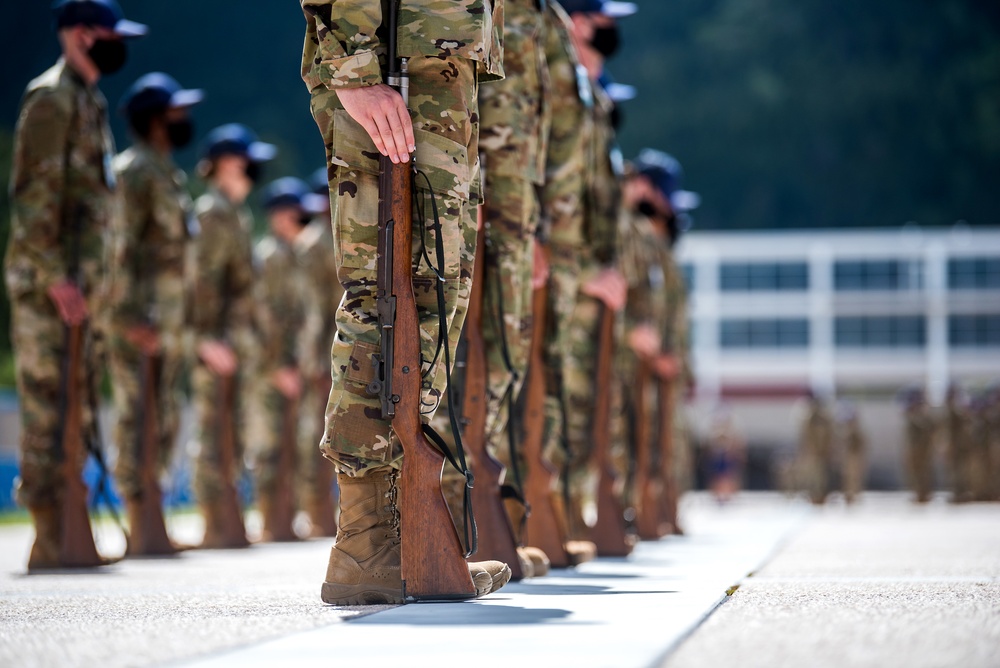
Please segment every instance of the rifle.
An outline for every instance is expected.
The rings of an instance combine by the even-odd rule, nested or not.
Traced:
[[[675,379],[659,378],[657,389],[658,411],[659,475],[662,480],[663,491],[660,496],[659,513],[661,530],[665,529],[662,535],[678,532],[677,514],[678,492],[673,467],[673,430],[675,402],[674,395]]]
[[[593,449],[590,464],[598,470],[597,509],[597,522],[591,529],[591,537],[600,556],[627,556],[633,549],[626,533],[623,509],[615,488],[616,477],[610,457],[610,419],[613,370],[615,312],[602,304],[599,324],[598,353],[596,365],[595,384],[596,388],[594,409],[591,426]]]
[[[411,163],[393,163],[387,156],[380,156],[377,262],[377,307],[381,338],[374,385],[381,399],[382,417],[389,420],[404,452],[399,488],[402,595],[405,601],[464,599],[475,598],[476,592],[464,555],[464,551],[441,488],[441,478],[445,456],[427,439],[421,419],[421,375],[420,332],[412,285],[412,206],[413,173]],[[388,15],[388,84],[398,91],[406,103],[408,96],[407,60],[397,58],[398,0],[390,0]],[[445,341],[446,365],[450,362]]]
[[[636,466],[635,489],[637,497],[636,530],[640,540],[656,540],[663,536],[660,519],[660,501],[664,490],[658,465],[659,459],[653,451],[653,443],[649,428],[650,417],[647,410],[647,393],[651,379],[650,367],[646,361],[639,359],[637,363],[636,377],[633,390],[635,406],[635,422]]]
[[[487,364],[482,321],[486,256],[485,229],[483,222],[483,207],[479,206],[479,228],[470,301],[463,333],[465,349],[462,413],[464,419],[463,440],[467,447],[468,464],[478,484],[472,488],[473,506],[477,509],[478,549],[476,553],[485,559],[495,559],[506,563],[511,567],[512,579],[519,580],[524,578],[517,552],[514,532],[502,498],[501,482],[506,468],[488,450],[486,440],[487,402]]]
[[[136,458],[139,464],[141,489],[138,506],[139,512],[132,522],[128,539],[128,552],[132,555],[155,555],[172,554],[177,551],[167,535],[162,508],[162,493],[159,483],[159,436],[157,404],[162,359],[161,355],[141,353],[140,368],[141,393],[138,399],[138,426],[136,444]]]
[[[523,450],[526,467],[524,494],[528,511],[523,539],[525,544],[537,547],[548,555],[552,568],[565,568],[571,565],[565,547],[568,533],[565,513],[558,490],[559,473],[544,456],[542,444],[545,424],[546,368],[544,353],[548,296],[547,285],[533,291],[532,306],[533,327],[528,370],[523,391]]]
[[[205,547],[245,547],[250,544],[246,537],[245,527],[234,476],[234,470],[236,466],[234,415],[235,405],[235,377],[219,375],[216,380],[218,390],[217,413],[217,441],[219,445],[219,464],[224,488],[218,501],[218,516],[210,519],[215,522],[218,533],[214,542]]]
[[[296,467],[298,404],[297,399],[285,399],[284,404],[274,491],[266,510],[264,521],[265,532],[270,540],[282,542],[297,541],[298,537],[293,530],[293,524],[296,512],[293,486]]]

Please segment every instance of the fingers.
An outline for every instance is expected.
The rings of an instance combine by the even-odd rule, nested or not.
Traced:
[[[396,107],[402,131],[402,137],[405,149],[405,155],[408,157],[415,149],[415,139],[413,130],[411,117],[407,108],[401,97],[397,99]]]

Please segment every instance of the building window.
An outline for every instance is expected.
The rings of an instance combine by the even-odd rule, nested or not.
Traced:
[[[805,319],[723,319],[720,324],[720,344],[722,348],[806,348],[809,343],[809,322]]]
[[[680,267],[682,275],[687,291],[689,292],[694,288],[695,267],[690,263],[682,263]]]
[[[836,261],[834,267],[834,285],[836,291],[877,291],[881,290],[892,291],[917,290],[923,286],[923,263],[918,260],[858,260],[854,261]]]
[[[798,262],[786,263],[723,263],[720,268],[720,287],[722,291],[744,292],[749,291],[800,291],[808,289],[808,267],[806,263]]]
[[[964,348],[971,347],[991,347],[1000,346],[1000,314],[977,314],[973,315],[954,315],[949,317],[949,342],[951,346]]]
[[[1000,289],[1000,257],[975,257],[969,258],[950,259],[948,263],[948,287],[953,290],[981,290]]]
[[[836,347],[855,348],[904,348],[923,347],[926,343],[926,319],[922,316],[881,316],[839,317],[835,319],[835,343]]]

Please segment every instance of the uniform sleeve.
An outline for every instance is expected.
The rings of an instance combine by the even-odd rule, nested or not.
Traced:
[[[140,174],[116,170],[124,203],[124,214],[117,217],[112,240],[113,249],[112,284],[111,297],[112,317],[115,328],[125,328],[143,323],[147,318],[144,308],[140,285],[140,247],[142,234],[150,215],[158,209],[151,205],[151,183]]]
[[[303,68],[312,72],[322,84],[331,89],[360,87],[381,83],[382,79],[380,66],[376,52],[379,42],[376,32],[382,21],[382,4],[380,0],[302,0],[302,6],[307,22],[307,29]]]
[[[628,331],[642,324],[648,324],[652,319],[652,310],[651,306],[652,288],[649,278],[650,260],[648,250],[650,241],[643,236],[634,224],[630,224],[627,217],[623,217],[621,240],[622,246],[619,262],[619,267],[628,284],[627,299],[625,309],[625,323]]]
[[[223,294],[227,272],[228,254],[233,242],[226,233],[224,221],[217,211],[210,210],[200,210],[197,214],[200,232],[194,243],[193,281],[191,307],[191,325],[198,343],[204,340],[221,338],[224,334],[219,327],[223,311],[227,308]]]
[[[293,258],[287,257],[279,250],[265,255],[261,253],[258,261],[259,272],[255,282],[253,303],[256,326],[261,345],[261,364],[264,371],[290,366],[297,366],[304,327],[304,307],[305,299],[301,291],[303,282]],[[274,243],[269,239],[265,243]]]
[[[29,97],[22,108],[17,128],[13,174],[11,178],[12,213],[11,234],[19,256],[11,258],[11,264],[8,268],[8,283],[13,293],[39,288],[44,289],[67,277],[67,260],[65,256],[63,228],[63,203],[65,194],[66,156],[72,113],[72,101],[68,96],[40,90]]]

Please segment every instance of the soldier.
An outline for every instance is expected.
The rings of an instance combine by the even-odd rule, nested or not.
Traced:
[[[604,60],[616,51],[618,39],[615,19],[635,13],[636,5],[602,0],[571,0],[562,4],[571,17],[570,35],[590,84],[593,102],[589,109],[592,123],[586,148],[584,244],[576,250],[580,257],[574,280],[578,286],[571,318],[565,324],[568,348],[562,371],[566,416],[566,439],[569,450],[568,479],[570,490],[569,526],[571,538],[582,538],[588,530],[583,520],[583,507],[592,490],[594,479],[588,466],[591,453],[591,418],[597,395],[595,384],[599,321],[602,307],[617,312],[625,305],[627,285],[616,265],[618,224],[622,162],[615,140],[611,120],[612,101],[596,83],[603,70]]]
[[[311,302],[307,313],[300,366],[303,385],[300,403],[300,475],[305,488],[304,505],[312,524],[311,533],[313,537],[334,536],[337,530],[334,501],[332,495],[333,471],[316,446],[323,438],[325,409],[331,385],[330,351],[336,329],[335,315],[344,293],[337,276],[336,257],[330,222],[330,203],[328,174],[325,167],[314,172],[309,181],[314,197],[318,198],[314,218],[296,238],[293,246],[305,276],[307,296]]]
[[[253,387],[248,402],[251,407],[247,419],[247,447],[253,456],[258,492],[258,505],[263,517],[263,540],[292,540],[296,538],[291,521],[294,517],[298,425],[303,381],[300,363],[307,313],[313,306],[307,296],[306,282],[293,246],[312,217],[307,200],[311,194],[306,182],[294,177],[283,177],[272,182],[264,189],[262,198],[271,233],[259,241],[255,248],[254,318],[260,350]],[[291,513],[283,515],[279,507]]]
[[[124,197],[124,214],[115,233],[114,287],[112,297],[111,367],[117,419],[115,438],[118,450],[116,477],[128,511],[130,531],[128,553],[134,555],[177,551],[168,545],[158,543],[142,518],[151,513],[163,523],[158,494],[143,494],[144,466],[154,483],[169,461],[179,425],[179,384],[184,357],[185,305],[191,276],[185,266],[193,231],[188,219],[194,214],[184,175],[170,158],[174,150],[188,145],[194,132],[188,109],[202,100],[201,90],[186,90],[165,73],[150,73],[135,81],[120,104],[134,139],[133,145],[115,158],[113,165]],[[147,422],[151,421],[156,454],[155,461],[143,462]]]
[[[258,141],[254,132],[242,124],[229,124],[215,128],[206,137],[198,170],[207,183],[207,192],[197,200],[195,208],[200,231],[195,243],[195,268],[191,318],[195,342],[196,361],[192,373],[193,398],[196,412],[196,425],[193,446],[195,457],[194,487],[206,524],[203,547],[243,547],[248,544],[242,528],[234,526],[241,518],[226,517],[227,500],[232,494],[231,482],[241,472],[242,450],[234,422],[241,411],[240,386],[250,378],[256,347],[253,322],[253,273],[251,243],[252,217],[244,202],[259,178],[262,164],[272,159],[277,151],[273,145]],[[226,433],[232,433],[232,453],[221,440]],[[231,463],[232,468],[225,471],[223,462]]]
[[[809,392],[806,410],[800,428],[800,464],[804,483],[813,504],[822,505],[830,491],[829,479],[831,468],[833,429],[833,422],[822,398],[816,392]]]
[[[866,463],[865,465],[866,442],[856,407],[852,403],[844,401],[841,406],[840,413],[840,435],[842,458],[842,485],[845,501],[849,504],[854,503],[865,487]]]
[[[476,237],[475,206],[479,199],[478,128],[478,82],[502,77],[502,1],[462,0],[445,5],[431,0],[402,0],[399,11],[398,56],[408,58],[411,110],[399,94],[384,83],[378,56],[385,54],[383,4],[370,0],[302,0],[307,26],[301,72],[312,97],[311,108],[327,149],[339,278],[346,292],[337,314],[337,333],[332,349],[333,381],[322,448],[337,467],[341,511],[337,541],[332,549],[321,598],[329,604],[402,603],[396,486],[403,453],[388,421],[381,418],[379,398],[365,391],[373,376],[372,356],[380,350],[375,297],[379,152],[398,164],[412,159],[427,178],[415,181],[414,221],[435,207],[440,215],[445,313],[439,313],[435,295],[436,275],[422,262],[413,275],[426,377],[422,401],[431,415],[444,390],[447,371],[433,352],[438,335],[454,347],[464,322],[469,296]],[[502,586],[511,576],[506,563],[469,564],[479,594]]]
[[[28,507],[37,534],[29,558],[29,570],[66,566],[59,558],[61,519],[58,511],[65,485],[60,468],[60,426],[65,417],[60,407],[62,362],[67,354],[66,328],[91,322],[84,339],[84,377],[97,372],[97,342],[105,301],[105,233],[120,213],[120,201],[111,164],[114,148],[106,111],[106,101],[96,84],[103,75],[115,72],[124,64],[127,52],[124,39],[145,35],[146,26],[126,20],[115,0],[62,0],[53,6],[62,56],[54,66],[27,85],[17,124],[10,186],[12,207],[11,234],[6,255],[6,283],[12,311],[11,328],[21,415],[19,501]],[[88,411],[84,411],[84,433],[90,433]],[[78,390],[87,395],[83,382]]]
[[[921,388],[914,387],[905,391],[903,398],[905,407],[907,460],[907,467],[910,483],[916,494],[916,502],[921,503],[929,502],[933,488],[933,446],[936,427],[934,419],[926,400],[924,392]]]
[[[972,439],[972,416],[968,402],[960,386],[952,383],[948,389],[946,397],[945,433],[947,440],[947,450],[952,486],[952,502],[957,503],[967,502],[973,500]]]

